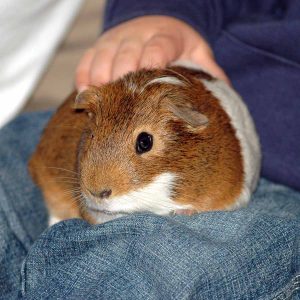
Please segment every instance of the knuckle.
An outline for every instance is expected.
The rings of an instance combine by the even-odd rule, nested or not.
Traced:
[[[115,62],[114,64],[118,66],[124,66],[128,67],[136,65],[138,61],[138,57],[134,53],[126,52],[120,52],[122,53],[118,53],[118,54],[115,58]]]
[[[92,70],[90,72],[90,82],[93,83],[97,83],[101,82],[104,78],[103,73],[99,68],[92,68]]]
[[[162,53],[164,49],[163,45],[161,45],[161,44],[157,42],[152,42],[154,43],[150,43],[146,46],[147,50],[152,52],[152,50],[155,54],[156,52],[158,53]]]
[[[118,61],[130,61],[134,60],[134,54],[129,50],[127,49],[125,49],[121,51],[117,54],[116,59]]]
[[[156,53],[151,52],[151,53],[146,54],[144,58],[144,61],[155,63],[161,63],[165,61],[165,58],[163,54],[161,53]]]

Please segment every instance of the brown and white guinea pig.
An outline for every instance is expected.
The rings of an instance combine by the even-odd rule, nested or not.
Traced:
[[[216,79],[188,62],[180,62],[164,69],[142,70],[131,73],[118,80],[99,87],[92,87],[78,94],[73,93],[52,117],[30,162],[31,174],[42,190],[51,216],[51,224],[63,219],[75,217],[82,217],[92,223],[100,223],[130,213],[147,211],[162,215],[173,213],[187,213],[233,209],[247,204],[258,181],[261,157],[259,143],[253,122],[245,105],[237,93],[223,81]]]

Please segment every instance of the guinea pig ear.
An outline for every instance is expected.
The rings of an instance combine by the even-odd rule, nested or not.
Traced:
[[[169,110],[177,117],[185,122],[189,125],[194,128],[198,128],[200,127],[207,126],[209,122],[208,118],[203,114],[198,111],[187,105],[180,105],[170,104],[169,106]]]
[[[95,87],[89,87],[89,88],[83,91],[78,93],[76,97],[75,97],[73,109],[87,109],[89,108],[91,103],[99,101],[100,98],[98,89]]]

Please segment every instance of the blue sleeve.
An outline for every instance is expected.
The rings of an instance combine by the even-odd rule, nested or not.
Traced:
[[[243,19],[259,15],[264,15],[266,16],[275,14],[282,9],[284,2],[279,0],[243,0],[241,1],[233,0],[171,0],[167,1],[157,0],[108,0],[106,6],[103,29],[106,30],[132,18],[148,15],[165,15],[177,18],[185,22],[191,26],[211,43],[217,38],[222,29],[230,23],[239,19]]]

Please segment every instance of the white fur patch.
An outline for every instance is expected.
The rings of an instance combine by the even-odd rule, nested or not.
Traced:
[[[140,93],[142,93],[145,89],[147,87],[150,85],[157,83],[170,84],[179,86],[177,85],[179,85],[183,86],[185,83],[179,79],[173,76],[162,76],[164,77],[160,77],[153,79],[147,83],[140,89]]]
[[[96,212],[92,214],[97,217],[97,221],[103,222],[103,215],[101,215],[101,211],[110,214],[117,214],[116,217],[121,216],[124,214],[136,212],[152,212],[156,214],[163,215],[168,214],[179,209],[188,209],[192,207],[189,205],[182,205],[178,204],[171,199],[172,193],[172,188],[176,179],[176,175],[169,173],[163,173],[155,178],[153,182],[144,187],[121,196],[113,197],[104,200],[99,204],[87,198],[87,206],[94,210],[99,210],[99,219]]]
[[[160,77],[153,79],[150,81],[144,86],[146,86],[157,83],[169,84],[176,85],[184,85],[184,82],[183,82],[179,79],[177,77],[171,76],[162,76],[164,77]]]
[[[48,223],[49,227],[50,227],[55,224],[63,220],[61,219],[60,219],[54,216],[55,215],[50,215],[49,217],[49,221]]]

